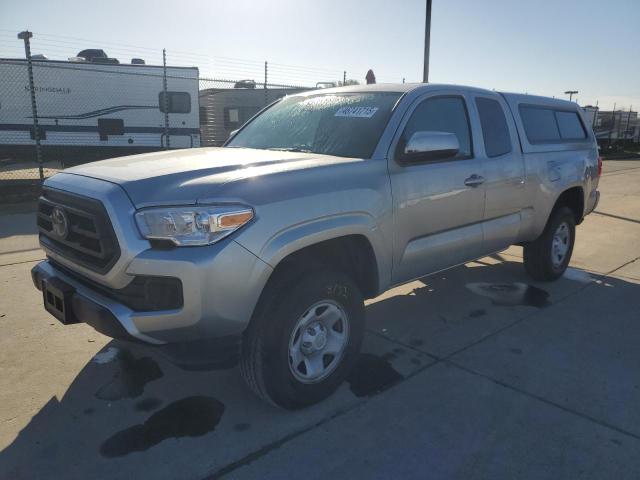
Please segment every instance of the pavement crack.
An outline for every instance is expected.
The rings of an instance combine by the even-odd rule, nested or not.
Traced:
[[[0,268],[9,266],[18,265],[22,264],[39,262],[45,259],[43,258],[38,258],[40,259],[22,261],[18,262],[9,263],[5,264],[0,264]]]
[[[640,440],[640,435],[633,432],[609,423],[587,414],[570,408],[566,406],[510,384],[457,363],[448,359],[442,361],[450,366],[457,368],[468,373],[488,380],[500,386],[559,409],[563,411],[579,417],[605,428],[612,430],[636,440]]]
[[[395,387],[420,374],[426,370],[440,363],[441,359],[434,355],[398,341],[390,339],[376,332],[366,329],[367,332],[380,337],[390,342],[407,348],[418,353],[425,354],[433,358],[434,362],[430,363],[419,368],[408,374],[394,386],[385,391],[373,396],[357,402],[330,415],[309,426],[308,426],[272,442],[232,463],[228,464],[209,475],[204,477],[202,480],[212,480],[221,478],[231,473],[239,468],[243,467],[281,447],[290,441],[354,410],[366,404],[372,398],[393,390]]]
[[[634,167],[630,168],[622,168],[618,170],[614,170],[614,171],[602,174],[601,177],[613,176],[617,175],[624,174],[630,171],[639,170],[640,168],[640,167]]]
[[[366,402],[366,400],[357,402],[350,406],[342,409],[323,419],[311,425],[291,433],[274,442],[272,442],[232,463],[228,464],[209,475],[202,478],[202,480],[213,480],[221,478],[241,467],[245,466],[277,449],[294,439],[321,426],[330,421],[354,410]]]
[[[591,213],[598,215],[609,217],[617,220],[631,222],[640,224],[640,220],[635,219],[621,216],[607,213],[599,211],[594,211]]]
[[[637,261],[640,260],[640,256],[637,257],[612,270],[604,275],[603,277],[607,277],[612,275],[619,270],[620,270],[627,266],[632,264]]]

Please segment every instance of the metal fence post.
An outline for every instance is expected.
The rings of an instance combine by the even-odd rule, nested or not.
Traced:
[[[165,149],[170,149],[169,117],[169,104],[167,82],[167,76],[166,53],[166,49],[163,49],[163,83],[164,99],[163,103],[164,109],[164,125],[165,145]]]
[[[616,103],[614,103],[614,105],[612,113],[612,121],[608,137],[608,145],[610,149],[611,147],[613,130],[615,126],[615,117]]]
[[[627,120],[624,132],[623,147],[624,148],[626,148],[628,130],[629,128],[631,113],[632,109],[632,105],[630,105],[629,110],[628,117],[627,115]]]
[[[268,102],[267,86],[268,76],[268,63],[269,62],[265,61],[264,66],[264,105],[266,106]]]
[[[30,45],[30,38],[34,35],[29,31],[24,31],[17,34],[18,39],[24,40],[25,52],[27,63],[29,87],[31,100],[33,123],[34,133],[34,137],[36,144],[36,157],[39,167],[39,172],[40,180],[44,181],[40,135],[38,120],[36,98]]]
[[[345,71],[347,70],[343,71],[343,86],[346,86],[347,72]]]

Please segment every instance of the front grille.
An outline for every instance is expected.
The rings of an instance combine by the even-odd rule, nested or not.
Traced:
[[[120,256],[120,251],[114,231],[105,208],[99,200],[48,188],[44,188],[43,193],[39,200],[37,222],[39,230],[39,237],[41,244],[56,253],[82,266],[99,273],[107,273]]]

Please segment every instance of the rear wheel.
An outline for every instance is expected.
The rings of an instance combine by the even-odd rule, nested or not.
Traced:
[[[297,409],[319,402],[333,393],[344,380],[353,366],[360,350],[364,329],[364,305],[362,295],[350,278],[339,272],[319,270],[305,277],[287,274],[268,289],[260,303],[245,337],[241,367],[242,374],[250,388],[260,397],[278,406],[288,409]]]
[[[560,277],[565,271],[570,261],[575,241],[575,220],[573,212],[567,207],[560,207],[554,211],[541,236],[533,242],[524,245],[524,265],[527,272],[533,279],[543,281],[552,281]]]

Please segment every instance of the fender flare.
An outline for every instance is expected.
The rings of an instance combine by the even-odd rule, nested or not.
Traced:
[[[378,274],[379,287],[389,282],[391,273],[390,252],[385,253],[384,242],[377,232],[378,228],[374,218],[366,212],[354,212],[317,218],[300,224],[290,226],[274,234],[265,244],[258,256],[270,266],[275,269],[280,262],[291,254],[304,248],[321,242],[351,235],[362,235],[369,241],[376,259]]]

